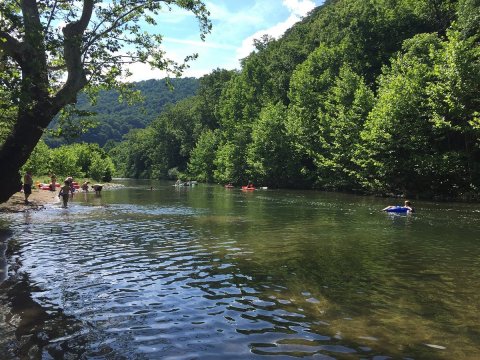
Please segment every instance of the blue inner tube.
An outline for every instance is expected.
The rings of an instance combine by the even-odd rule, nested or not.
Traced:
[[[406,207],[400,206],[396,206],[385,210],[387,212],[401,213],[405,213],[408,212],[408,208]]]

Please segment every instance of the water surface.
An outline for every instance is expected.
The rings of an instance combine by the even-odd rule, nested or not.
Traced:
[[[61,209],[57,203],[44,211],[2,216],[2,226],[14,232],[9,238],[12,249],[10,270],[22,281],[21,294],[1,289],[4,313],[20,302],[26,302],[32,321],[9,319],[3,335],[13,335],[12,325],[17,326],[17,337],[35,334],[29,338],[43,358],[60,357],[107,359],[232,359],[309,357],[323,359],[375,359],[398,358],[431,359],[480,359],[480,214],[476,205],[416,202],[417,213],[410,215],[385,214],[380,211],[389,201],[385,199],[307,191],[272,190],[249,192],[206,185],[178,189],[165,182],[124,181],[125,188],[103,192],[101,197],[78,194],[68,209]],[[12,349],[12,341],[0,341],[5,352]]]

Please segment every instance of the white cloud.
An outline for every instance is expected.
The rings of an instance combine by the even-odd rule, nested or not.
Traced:
[[[262,15],[272,10],[272,7],[268,4],[272,3],[269,1],[265,2],[261,1],[257,1],[253,7],[243,11],[231,11],[223,4],[216,4],[212,2],[207,2],[207,7],[211,14],[210,18],[214,23],[217,22],[223,26],[227,26],[234,25],[238,31],[239,23],[243,27],[253,26],[264,23],[265,19]]]
[[[217,55],[216,61],[220,61],[222,57],[217,54],[219,51],[228,53],[235,49],[235,47],[230,47],[226,49],[223,45],[211,43],[206,45],[203,41],[194,41],[179,39],[167,38],[166,41],[172,44],[167,52],[166,56],[181,65],[187,55],[191,55],[195,52],[199,53],[199,58],[187,63],[190,67],[184,70],[182,77],[194,77],[199,78],[212,71],[212,56]],[[126,66],[133,75],[124,80],[131,82],[135,82],[154,78],[158,79],[174,75],[172,74],[168,75],[166,71],[153,68],[148,64],[137,62]],[[216,67],[233,69],[234,67],[229,64],[217,64]],[[175,46],[176,44],[185,45],[187,46]]]
[[[267,29],[261,30],[258,31],[244,39],[240,48],[238,48],[236,52],[237,58],[239,60],[248,56],[255,49],[253,44],[255,39],[259,39],[265,34],[277,39],[289,28],[300,19],[294,15],[292,15],[285,21],[277,24]]]
[[[308,0],[283,0],[283,5],[288,8],[290,12],[294,15],[301,17],[303,17],[315,7],[315,5],[314,1]]]
[[[142,63],[136,63],[128,66],[128,67],[132,74],[126,81],[131,82],[137,82],[145,80],[154,79],[160,79],[165,78],[168,76],[166,71],[151,68],[150,65]],[[182,77],[194,77],[199,78],[206,74],[211,72],[212,69],[208,68],[196,68],[194,69],[186,69]],[[172,76],[172,74],[169,75]]]
[[[323,0],[250,0],[233,4],[222,0],[207,0],[206,5],[211,14],[210,18],[213,24],[212,32],[208,34],[204,42],[198,40],[198,29],[192,20],[186,22],[179,28],[171,28],[167,31],[163,42],[169,58],[181,63],[186,56],[198,52],[198,59],[190,63],[191,68],[185,70],[183,76],[189,76],[200,77],[211,72],[215,68],[231,69],[240,68],[239,60],[249,55],[254,49],[253,43],[254,39],[259,39],[265,34],[278,39],[297,22],[315,8],[316,4]],[[165,71],[151,70],[149,65],[141,64],[135,64],[129,67],[133,74],[128,81],[138,81],[153,78],[161,78],[166,76]],[[180,17],[172,16],[171,22],[192,14],[180,11]]]
[[[215,49],[234,50],[237,48],[233,45],[223,44],[208,41],[208,38],[206,41],[202,41],[188,40],[182,39],[168,38],[164,38],[164,43],[172,43],[186,45],[194,47],[198,49],[199,48],[210,48]]]
[[[165,71],[163,71],[156,69],[151,69],[150,65],[143,63],[136,63],[128,65],[128,68],[132,74],[131,76],[126,79],[129,82],[136,82],[144,80],[165,78],[167,76]]]
[[[284,21],[276,24],[268,28],[258,31],[244,39],[240,48],[236,51],[237,59],[239,60],[249,55],[254,49],[253,43],[255,39],[259,39],[263,35],[268,35],[277,39],[283,35],[286,30],[292,27],[295,23],[299,21],[312,10],[315,8],[315,2],[308,0],[283,0],[283,4],[290,12],[290,16]]]

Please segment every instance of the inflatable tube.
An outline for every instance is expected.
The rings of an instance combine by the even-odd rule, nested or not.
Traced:
[[[406,207],[400,206],[395,206],[385,209],[386,212],[397,213],[406,213],[410,210]]]
[[[255,190],[255,187],[242,186],[242,190],[246,190],[248,191]]]

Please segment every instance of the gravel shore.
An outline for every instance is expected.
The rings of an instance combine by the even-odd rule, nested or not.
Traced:
[[[38,210],[43,208],[47,204],[51,204],[60,202],[57,191],[52,191],[36,189],[32,189],[32,194],[28,197],[29,204],[24,204],[24,196],[23,192],[19,192],[13,195],[7,202],[0,204],[0,212],[22,212],[30,210]]]
[[[5,212],[10,213],[23,212],[31,210],[41,210],[45,205],[50,204],[60,203],[60,199],[58,196],[58,189],[55,191],[43,190],[34,188],[29,198],[29,204],[26,205],[24,202],[24,196],[23,192],[19,192],[15,194],[6,202],[0,204],[0,213]],[[103,191],[118,188],[123,186],[123,185],[112,183],[103,184]],[[94,192],[92,189],[90,192]]]

